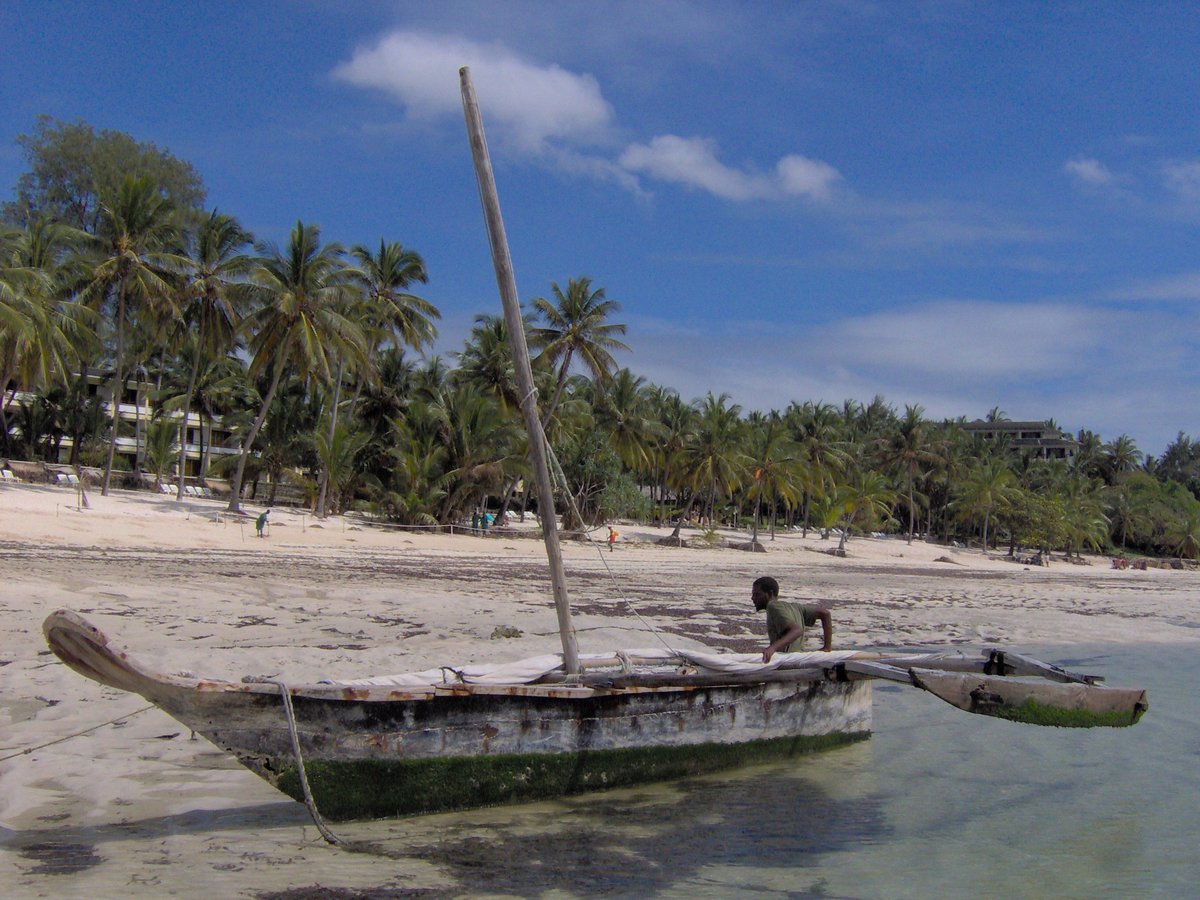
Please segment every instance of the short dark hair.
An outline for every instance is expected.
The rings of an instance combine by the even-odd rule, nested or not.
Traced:
[[[779,584],[775,578],[768,576],[763,576],[756,579],[753,583],[752,587],[757,588],[761,588],[768,594],[773,597],[778,597],[779,593]]]

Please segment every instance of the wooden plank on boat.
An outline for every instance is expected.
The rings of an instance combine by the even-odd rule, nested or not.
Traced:
[[[846,672],[913,685],[913,680],[909,670],[885,663],[859,660],[848,660],[841,665]]]
[[[1002,667],[1006,670],[1012,668],[1012,674],[1021,675],[1034,675],[1060,682],[1092,684],[1103,681],[1103,677],[1099,676],[1071,672],[1056,665],[1051,664],[1007,650],[990,650],[984,652],[990,654],[990,662],[993,669]],[[1009,675],[1009,671],[991,671],[987,674]]]
[[[541,697],[567,699],[577,699],[593,697],[596,692],[593,687],[564,684],[547,685],[543,684],[508,684],[504,685],[467,683],[460,683],[436,687],[436,693],[443,695],[498,695],[520,697]]]
[[[632,688],[666,690],[674,689],[685,690],[708,687],[765,683],[797,683],[833,680],[830,670],[820,667],[811,667],[742,674],[708,672],[689,674],[674,672],[583,675],[579,680],[580,684],[600,688],[617,689]]]

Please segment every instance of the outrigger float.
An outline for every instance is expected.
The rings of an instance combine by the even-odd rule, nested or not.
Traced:
[[[93,625],[69,609],[53,612],[43,626],[51,650],[73,670],[104,685],[139,694],[294,798],[303,798],[321,828],[320,812],[332,819],[373,818],[532,799],[704,772],[835,746],[870,736],[872,681],[881,679],[921,688],[968,712],[1042,725],[1118,726],[1135,724],[1148,707],[1144,690],[1105,687],[1098,677],[1078,674],[1010,652],[990,649],[975,659],[956,654],[889,655],[849,651],[777,654],[765,665],[758,654],[698,653],[669,647],[586,656],[578,653],[554,514],[546,514],[541,522],[563,653],[500,666],[446,667],[412,675],[292,685],[259,676],[236,681],[163,674],[140,664]],[[465,117],[510,340],[538,498],[555,497],[511,263],[479,110],[468,70],[459,70]]]

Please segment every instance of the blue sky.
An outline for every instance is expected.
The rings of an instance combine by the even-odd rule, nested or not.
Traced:
[[[631,350],[620,363],[686,397],[725,390],[747,409],[783,408],[790,400],[885,400],[923,405],[927,415],[980,417],[996,405],[1015,418],[1052,418],[1067,429],[1092,428],[1108,440],[1126,432],[1156,455],[1181,430],[1199,437],[1200,125],[1199,8],[1189,4],[1080,3],[322,2],[8,2],[0,6],[0,188],[5,197],[26,165],[13,141],[40,113],[128,132],[194,163],[209,187],[209,203],[237,216],[260,237],[281,242],[296,219],[319,224],[325,238],[347,244],[397,239],[424,255],[432,278],[422,293],[445,314],[435,353],[457,351],[475,313],[499,310],[458,98],[457,66],[470,64],[484,114],[521,297],[527,300],[585,274],[622,304]]]

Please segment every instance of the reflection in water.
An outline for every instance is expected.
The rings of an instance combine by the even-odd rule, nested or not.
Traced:
[[[558,803],[510,809],[508,821],[491,823],[468,821],[435,828],[438,841],[406,846],[406,851],[446,868],[463,884],[487,884],[489,891],[529,896],[552,888],[580,894],[637,895],[658,892],[681,880],[693,878],[705,867],[746,865],[762,854],[770,857],[782,855],[802,866],[822,854],[833,853],[864,840],[878,840],[886,831],[877,798],[839,796],[825,789],[821,782],[797,773],[796,765],[775,764],[741,772],[736,777],[692,779],[671,785],[587,795]],[[819,821],[819,829],[805,824]]]

